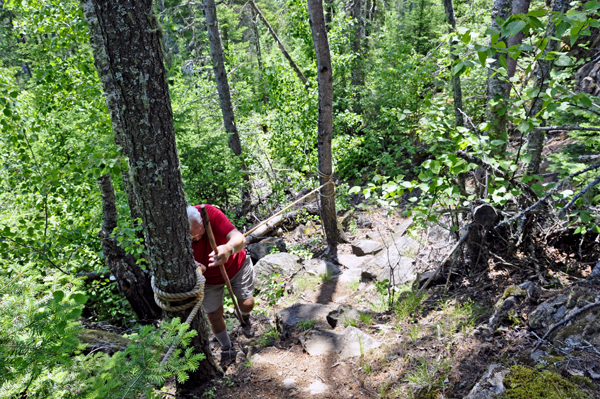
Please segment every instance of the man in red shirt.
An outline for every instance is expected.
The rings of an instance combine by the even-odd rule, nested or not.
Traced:
[[[197,264],[201,266],[206,279],[205,292],[203,303],[204,310],[207,314],[213,332],[221,345],[222,354],[230,356],[236,356],[231,341],[228,335],[226,326],[223,316],[224,280],[221,274],[219,265],[223,263],[232,286],[233,292],[237,299],[246,326],[240,330],[247,337],[252,337],[254,332],[249,315],[254,306],[254,274],[252,262],[244,249],[246,242],[245,236],[239,232],[221,211],[213,206],[206,204],[206,208],[217,247],[216,255],[211,247],[203,225],[199,206],[187,206],[187,212],[190,228],[194,258]]]

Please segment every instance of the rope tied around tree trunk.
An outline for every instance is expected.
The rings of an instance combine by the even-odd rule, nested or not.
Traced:
[[[206,279],[197,267],[195,271],[196,275],[196,284],[192,290],[181,293],[168,293],[161,290],[156,286],[155,277],[152,275],[151,282],[151,286],[154,292],[154,298],[157,305],[165,311],[180,311],[188,309],[198,302],[202,303],[204,296],[204,288]],[[169,302],[172,301],[181,301],[190,298],[194,298],[196,299],[183,305],[171,306]]]
[[[320,189],[324,187],[328,184],[332,184],[333,186],[333,191],[331,194],[327,195],[323,195],[319,189],[319,195],[323,198],[329,198],[336,194],[336,186],[334,181],[333,180],[333,176],[335,172],[332,168],[332,173],[328,175],[321,172],[319,168],[317,166],[317,171],[319,176],[322,178],[327,180],[328,181],[318,188]]]
[[[189,326],[199,310],[204,298],[204,290],[206,278],[202,274],[199,267],[195,269],[196,279],[196,284],[192,290],[181,293],[168,293],[161,290],[156,286],[154,275],[151,279],[151,285],[154,292],[154,298],[157,305],[166,311],[181,311],[195,305],[185,321]],[[179,344],[180,338],[178,338],[176,342],[170,347],[161,362],[161,365],[165,364],[172,354],[177,345]],[[194,300],[183,305],[175,306],[170,305],[169,301],[180,301],[194,297]]]

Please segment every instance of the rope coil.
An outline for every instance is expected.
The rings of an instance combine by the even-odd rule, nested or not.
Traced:
[[[202,302],[204,298],[204,288],[206,279],[197,267],[195,271],[196,275],[196,283],[193,289],[189,291],[181,293],[168,293],[159,289],[156,285],[154,275],[151,279],[151,286],[154,292],[154,299],[157,305],[162,309],[166,311],[180,311],[185,310],[193,306],[198,302]],[[194,300],[182,305],[175,306],[171,306],[169,302],[172,301],[181,301],[190,298],[196,298]]]
[[[161,290],[156,286],[154,275],[151,279],[151,286],[154,292],[154,298],[157,305],[164,310],[169,311],[181,311],[187,309],[192,306],[194,307],[188,316],[185,323],[189,325],[200,308],[204,298],[204,288],[206,279],[202,274],[199,268],[195,268],[196,278],[196,284],[192,290],[181,293],[168,293]],[[165,364],[172,354],[180,341],[180,337],[178,337],[176,341],[168,350],[161,362],[161,365]],[[189,298],[195,298],[194,300],[183,305],[175,306],[170,306],[169,301],[181,301]]]
[[[324,179],[328,180],[327,182],[320,187],[321,188],[325,187],[325,185],[329,184],[329,183],[333,185],[333,190],[331,194],[327,195],[323,195],[319,189],[319,195],[323,198],[329,198],[336,194],[336,186],[332,178],[335,172],[333,168],[331,174],[327,175],[320,171],[320,170],[317,166],[317,171],[319,176]]]

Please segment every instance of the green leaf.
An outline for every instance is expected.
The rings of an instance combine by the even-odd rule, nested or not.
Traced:
[[[507,27],[508,32],[510,36],[514,36],[525,28],[527,25],[525,21],[514,21],[510,23],[509,23]]]
[[[598,1],[594,0],[586,3],[585,2],[584,9],[586,11],[594,11],[600,9],[600,4]]]
[[[74,309],[66,315],[66,318],[69,320],[73,320],[78,319],[81,315],[82,313],[82,309]]]
[[[501,55],[499,57],[499,62],[502,67],[507,68],[507,62],[505,57]]]
[[[478,54],[478,57],[481,64],[481,66],[485,67],[486,64],[487,54],[485,51],[480,51],[476,54]]]
[[[460,72],[465,68],[465,66],[463,62],[459,62],[455,64],[452,67],[451,72],[452,70],[452,75],[457,76],[459,76]]]
[[[529,12],[526,14],[527,16],[540,17],[546,15],[547,11],[544,9],[537,9],[539,10],[534,10]]]
[[[80,304],[84,304],[87,302],[88,298],[85,294],[81,293],[75,293],[70,296],[71,300],[72,298],[76,303]]]
[[[567,56],[568,55],[561,54],[558,59],[555,60],[555,65],[560,66],[569,66],[573,64],[571,57]]]
[[[53,296],[56,302],[60,302],[65,296],[65,294],[63,291],[59,290],[54,292],[53,291]]]

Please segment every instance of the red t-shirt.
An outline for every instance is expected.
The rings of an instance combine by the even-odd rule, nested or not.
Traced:
[[[205,207],[208,214],[211,227],[215,240],[217,246],[224,245],[228,243],[227,236],[235,227],[220,210],[211,205],[205,204]],[[213,251],[210,245],[206,231],[199,240],[191,243],[195,260],[206,266],[209,264],[209,254]],[[238,253],[232,255],[224,265],[228,276],[231,279],[237,274],[242,267],[246,259],[246,253],[244,249]],[[224,280],[219,267],[215,267],[207,268],[204,274],[207,285],[215,285],[224,284]],[[200,212],[200,204],[196,206]]]

